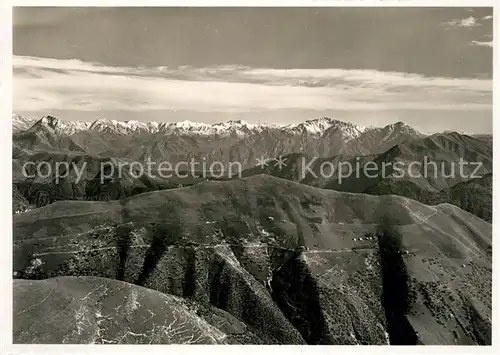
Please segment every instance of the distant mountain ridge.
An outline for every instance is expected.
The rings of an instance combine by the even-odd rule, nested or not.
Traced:
[[[425,135],[400,121],[383,127],[363,127],[326,117],[284,126],[251,124],[241,120],[214,124],[196,123],[187,121],[172,123],[150,123],[97,120],[92,122],[69,122],[48,115],[38,120],[13,116],[13,127],[19,131],[13,133],[13,182],[20,194],[31,205],[41,206],[63,199],[118,199],[144,192],[186,186],[204,181],[198,176],[185,179],[135,178],[125,171],[121,178],[105,184],[94,184],[100,180],[99,168],[100,162],[109,162],[116,167],[119,162],[168,162],[173,165],[179,162],[207,162],[207,168],[213,162],[240,162],[244,170],[243,177],[264,173],[318,187],[348,192],[377,194],[390,193],[406,196],[425,203],[451,202],[483,218],[490,220],[491,208],[487,198],[488,186],[471,196],[456,198],[443,192],[457,184],[468,180],[461,178],[419,178],[407,179],[401,183],[390,178],[348,178],[338,183],[337,175],[327,178],[309,176],[299,178],[302,159],[317,159],[311,167],[317,174],[323,162],[353,162],[357,159],[379,165],[383,162],[401,163],[407,168],[410,161],[422,161],[427,154],[449,165],[458,163],[461,156],[468,161],[482,161],[481,176],[492,172],[492,137],[463,135],[455,132]],[[65,181],[54,183],[54,176],[26,179],[22,172],[22,165],[27,162],[50,164],[55,172],[56,163],[64,162],[71,166],[86,167],[81,181],[76,183],[76,170],[71,168]],[[272,158],[285,157],[287,166],[282,170],[270,165],[264,170],[255,164],[262,158]],[[13,205],[15,210],[25,210],[26,201]],[[429,198],[442,190],[442,198]]]
[[[294,134],[302,134],[321,135],[333,130],[342,130],[345,139],[349,140],[365,135],[365,138],[378,134],[385,134],[386,139],[399,133],[403,133],[422,137],[430,135],[419,131],[401,121],[381,127],[372,125],[368,126],[358,125],[328,117],[321,117],[304,121],[305,122],[284,125],[270,124],[259,124],[249,123],[243,120],[232,120],[211,124],[186,120],[175,122],[143,122],[135,120],[124,121],[105,119],[98,119],[91,121],[73,121],[65,120],[49,115],[41,117],[26,117],[12,114],[12,125],[13,133],[27,130],[35,126],[48,126],[57,131],[69,135],[83,131],[91,131],[126,134],[137,133],[169,133],[183,135],[218,135],[222,136],[234,134],[240,137],[252,134],[261,133],[265,130],[277,130]],[[462,135],[491,139],[492,134],[482,133],[473,133],[454,130],[446,130],[441,133],[451,133],[456,132]]]
[[[200,161],[205,158],[213,162],[239,162],[246,167],[254,166],[256,158],[263,156],[271,157],[293,153],[303,153],[312,156],[329,156],[341,154],[350,156],[382,153],[396,144],[425,136],[411,127],[401,122],[381,127],[364,127],[327,117],[282,126],[261,124],[252,124],[239,120],[213,124],[197,123],[186,121],[171,123],[101,120],[85,122],[81,121],[65,121],[52,116],[45,116],[38,120],[13,115],[13,150],[15,159],[37,152],[71,151],[101,157],[113,157],[131,161],[168,161],[174,164],[180,161]]]
[[[29,129],[35,126],[48,126],[57,131],[70,135],[80,131],[90,130],[101,132],[105,131],[126,134],[143,132],[154,133],[164,132],[169,133],[203,135],[224,135],[234,133],[238,136],[259,133],[267,129],[281,130],[289,133],[321,135],[330,130],[343,130],[347,139],[358,137],[368,131],[383,129],[379,127],[366,127],[328,117],[322,117],[298,123],[285,125],[263,124],[257,124],[249,123],[243,120],[232,120],[211,124],[190,121],[186,120],[178,122],[141,122],[136,120],[126,121],[99,119],[92,121],[69,121],[48,115],[41,118],[29,118],[17,115],[12,115],[13,133]],[[409,132],[418,132],[402,122],[386,126],[404,127]]]

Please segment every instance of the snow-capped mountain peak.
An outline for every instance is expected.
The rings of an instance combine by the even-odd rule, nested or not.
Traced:
[[[397,121],[399,122],[385,126],[389,129],[391,133],[401,134],[405,134],[419,136],[423,134],[412,127],[405,123],[401,121]]]
[[[143,122],[135,120],[125,121],[102,119],[98,119],[94,121],[67,121],[51,116],[45,116],[40,119],[26,118],[14,114],[12,118],[14,132],[26,130],[30,128],[35,129],[43,128],[56,132],[62,132],[70,135],[82,131],[89,131],[106,132],[114,134],[154,133],[184,135],[217,136],[232,136],[241,138],[261,133],[266,130],[278,130],[288,135],[309,135],[314,137],[335,136],[347,141],[357,138],[367,132],[384,130],[384,134],[391,135],[401,133],[418,135],[421,134],[402,122],[398,122],[384,127],[365,127],[327,117],[322,117],[295,124],[283,125],[283,126],[249,123],[243,120],[233,120],[211,124],[194,122],[187,120],[169,123],[163,122]]]
[[[202,129],[210,126],[209,124],[194,122],[187,120],[182,121],[173,123],[170,123],[169,126],[178,128],[191,129]]]
[[[13,132],[22,131],[29,129],[38,119],[39,118],[28,117],[24,117],[19,115],[13,114],[12,117],[12,126]]]
[[[221,135],[228,134],[232,134],[241,137],[249,134],[261,132],[264,129],[269,127],[267,125],[253,124],[247,122],[243,120],[228,120],[230,121],[216,123],[211,126],[215,134]]]
[[[50,131],[55,133],[59,133],[72,134],[81,131],[89,129],[90,123],[82,121],[67,121],[48,115],[43,117],[37,121],[31,126],[30,130],[36,130],[41,129]]]
[[[38,126],[42,126],[47,127],[51,129],[57,129],[60,124],[60,120],[57,118],[49,115],[43,117],[38,121],[36,125]]]
[[[345,140],[350,140],[356,138],[362,134],[365,130],[364,128],[351,123],[338,120],[328,117],[319,117],[321,118],[306,121],[298,124],[292,124],[284,127],[291,132],[303,133],[320,136],[330,133],[335,133],[339,132]]]

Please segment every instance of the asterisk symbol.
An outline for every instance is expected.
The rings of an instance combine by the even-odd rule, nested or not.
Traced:
[[[280,155],[278,158],[279,159],[274,159],[276,162],[275,166],[279,166],[278,167],[281,171],[283,167],[286,167],[286,162],[285,164],[286,159],[287,158],[285,158]]]
[[[263,156],[260,157],[262,158],[256,158],[257,162],[256,166],[260,166],[262,170],[263,169],[268,166],[268,163],[269,159]]]

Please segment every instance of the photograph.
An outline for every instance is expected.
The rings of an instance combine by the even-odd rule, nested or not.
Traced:
[[[12,51],[11,55],[12,89],[11,133],[5,128],[6,164],[11,160],[12,206],[3,201],[12,235],[4,248],[12,260],[4,264],[12,290],[10,335],[13,344],[216,345],[459,345],[492,346],[493,222],[493,7],[369,6],[312,6],[301,7],[150,7],[146,6],[12,7]]]

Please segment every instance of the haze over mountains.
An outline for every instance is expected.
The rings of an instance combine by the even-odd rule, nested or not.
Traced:
[[[116,121],[70,122],[47,116],[37,120],[13,116],[13,210],[14,250],[14,337],[16,342],[81,343],[384,344],[491,344],[491,285],[492,231],[491,227],[492,139],[451,132],[424,135],[401,122],[383,127],[361,127],[326,117],[286,126],[258,125],[235,121],[211,125],[182,122],[166,124]],[[467,177],[477,172],[479,179],[439,173],[420,178],[394,178],[391,174],[367,177],[352,175],[339,182],[339,171],[325,177],[319,173],[323,162],[335,164],[346,162],[400,163],[407,169],[413,161],[422,162],[427,156],[449,168],[463,160],[482,163],[479,170],[466,166]],[[179,161],[203,160],[242,163],[244,177],[228,176],[222,178],[135,176],[131,171],[103,178],[102,163]],[[55,164],[65,162],[70,166],[64,177],[56,180],[56,173],[26,177],[21,170],[26,162]],[[280,167],[271,160],[267,166],[255,166],[259,157],[273,158],[284,157],[287,165]],[[313,162],[304,177],[302,161]],[[36,319],[52,319],[47,327]]]

